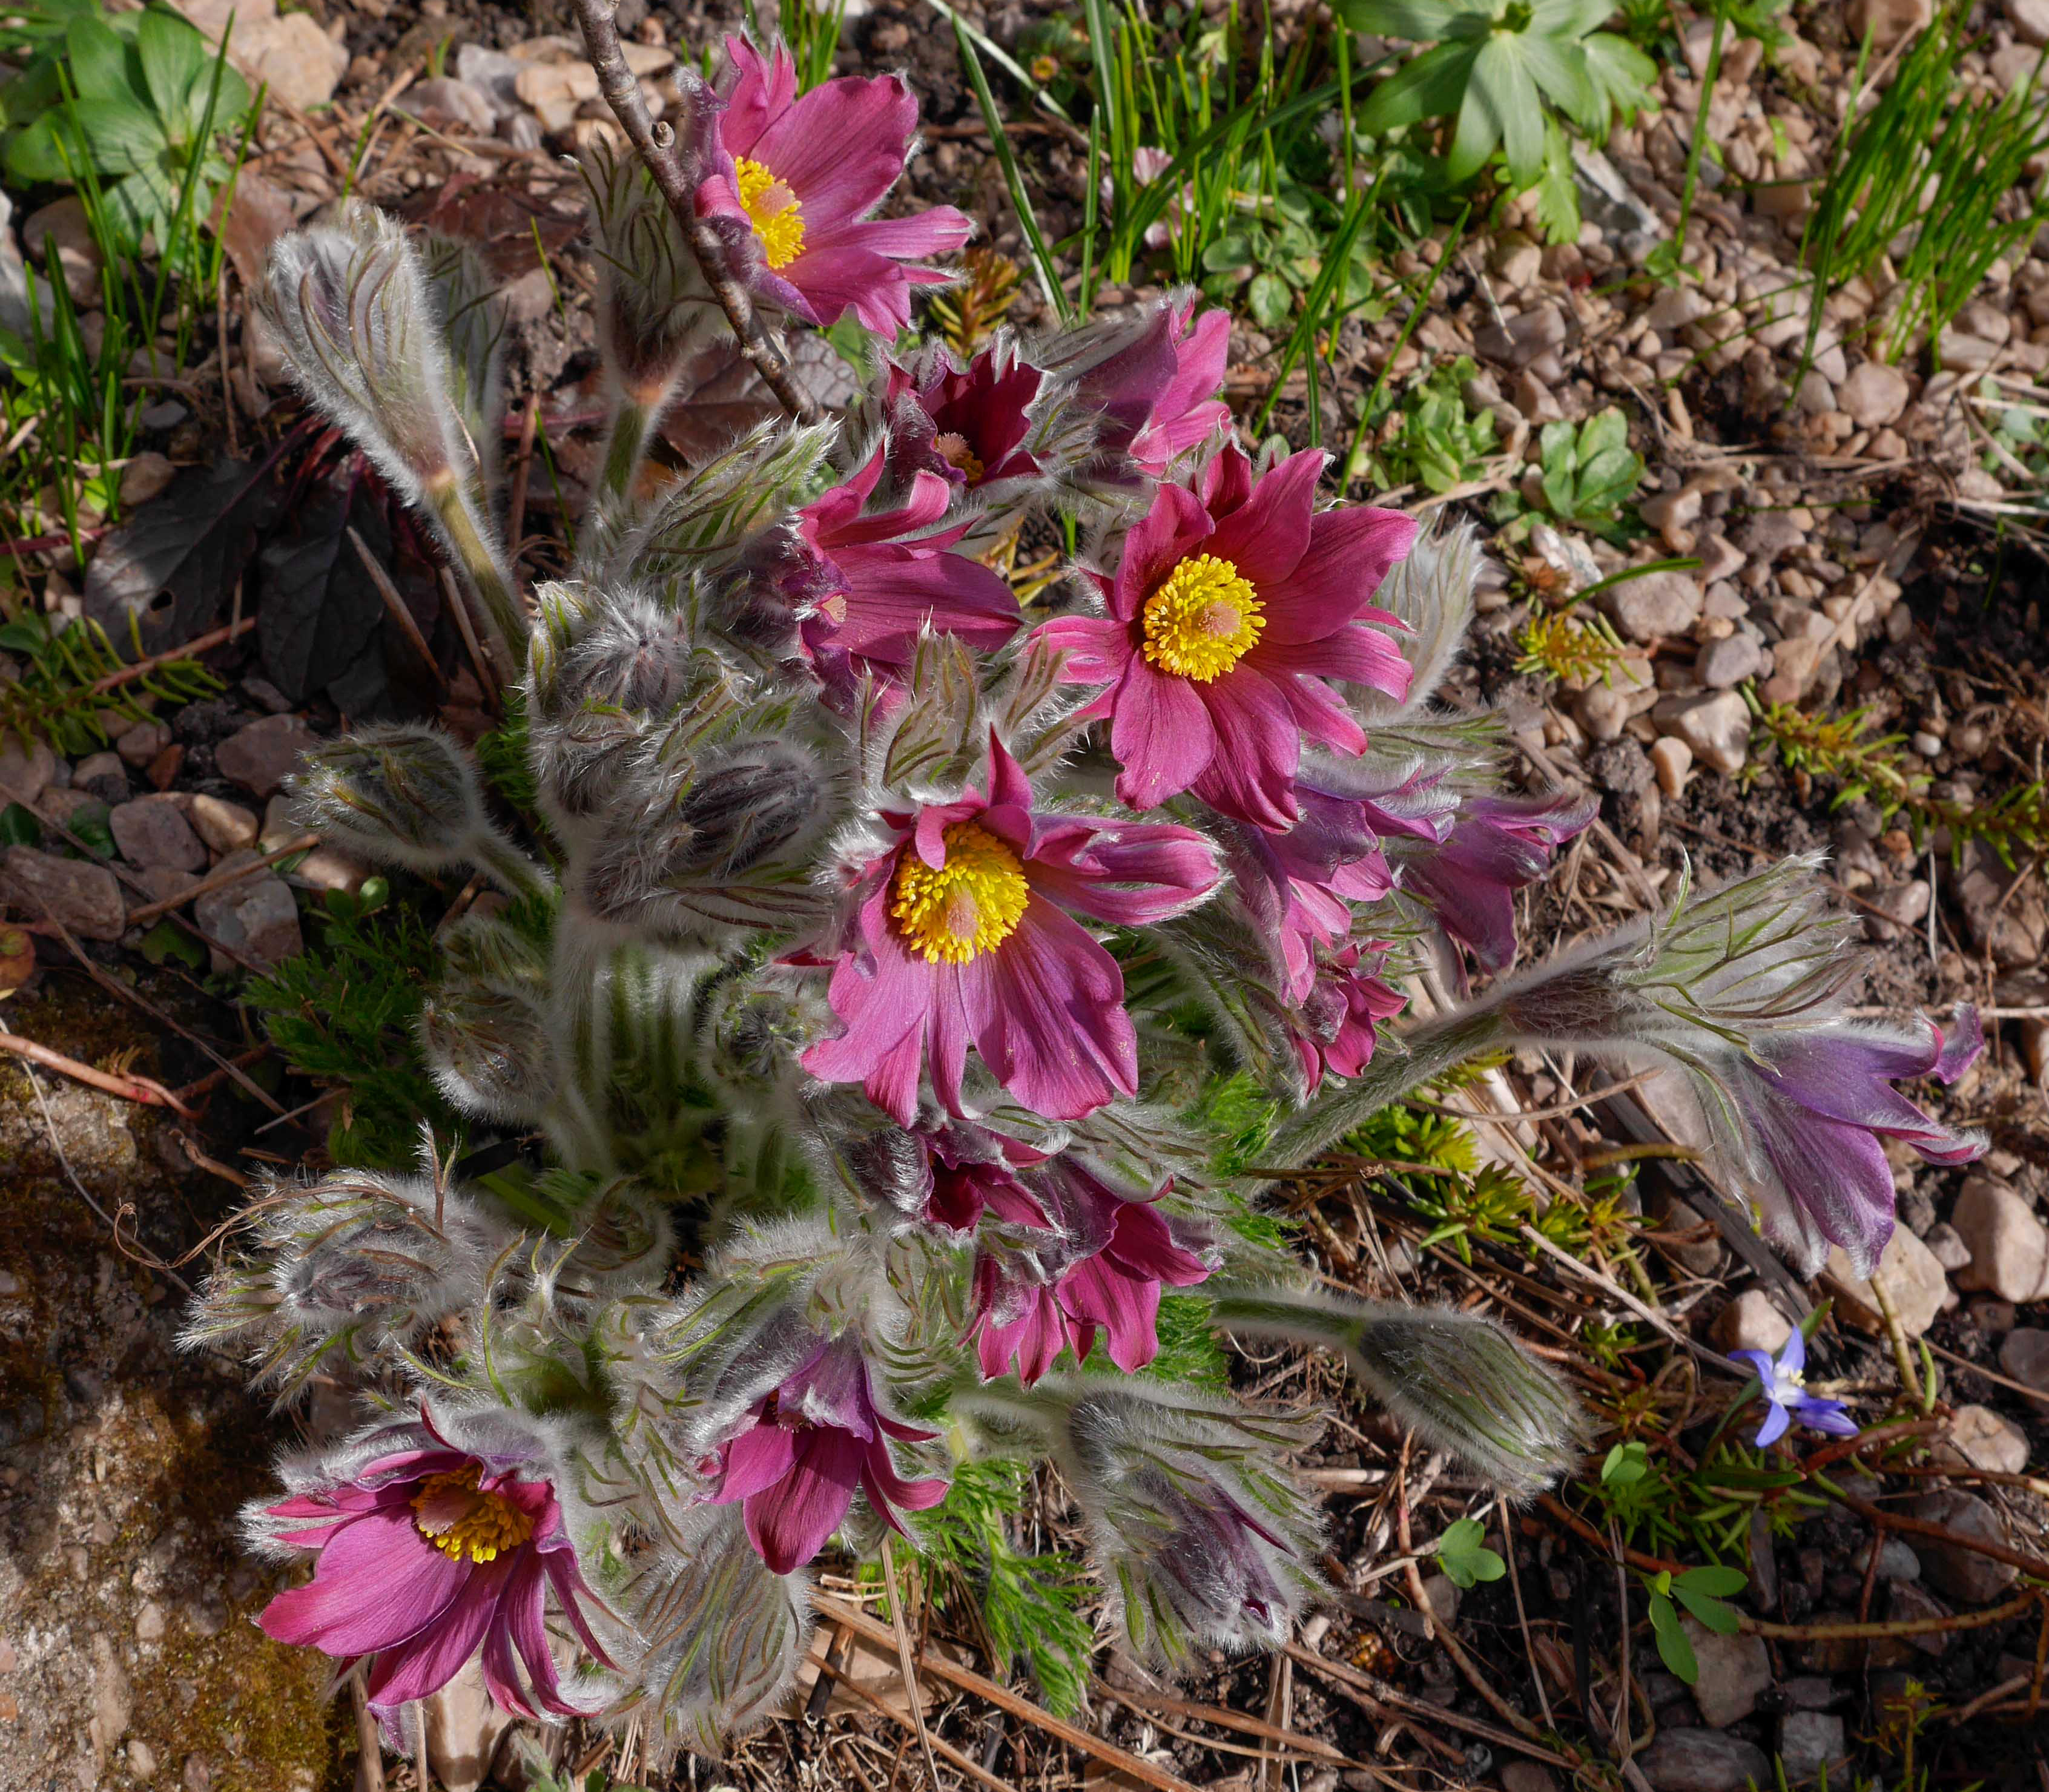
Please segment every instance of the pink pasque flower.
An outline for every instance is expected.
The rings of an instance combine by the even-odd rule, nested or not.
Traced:
[[[1561,795],[1539,799],[1479,795],[1466,801],[1448,837],[1433,849],[1402,860],[1402,886],[1429,905],[1447,935],[1468,948],[1485,970],[1499,972],[1513,962],[1516,947],[1514,894],[1542,876],[1555,848],[1588,826],[1597,810],[1594,799]]]
[[[910,370],[891,362],[885,398],[889,414],[891,472],[899,476],[920,471],[935,474],[957,487],[976,492],[1010,480],[1036,477],[1042,471],[1039,461],[1023,446],[1032,428],[1032,409],[1044,385],[1044,374],[1003,341],[958,367],[943,349]]]
[[[1400,1013],[1407,999],[1376,974],[1387,946],[1374,941],[1364,945],[1349,944],[1322,958],[1314,970],[1311,985],[1290,1019],[1290,1031],[1309,1092],[1314,1094],[1327,1072],[1347,1079],[1359,1075],[1372,1058],[1378,1040],[1378,1024]],[[1367,954],[1374,954],[1371,969],[1366,968]]]
[[[982,1159],[971,1154],[956,1136],[966,1129],[954,1127],[923,1135],[928,1155],[931,1188],[922,1214],[926,1221],[964,1236],[974,1234],[986,1211],[1000,1222],[1040,1230],[1051,1230],[1053,1222],[1018,1176],[1017,1166],[1043,1160],[1044,1153],[992,1133],[982,1136],[997,1146],[997,1156]]]
[[[916,1115],[921,1073],[928,1064],[935,1096],[951,1114],[963,1116],[961,1079],[970,1040],[989,1072],[1025,1106],[1049,1119],[1075,1119],[1137,1088],[1136,1040],[1118,963],[1073,913],[1114,925],[1145,925],[1188,909],[1211,891],[1219,876],[1211,845],[1193,830],[1163,824],[1117,823],[1034,810],[1028,779],[992,731],[986,792],[971,787],[957,801],[881,814],[890,843],[860,869],[853,884],[854,912],[831,974],[827,998],[844,1031],[803,1053],[804,1068],[826,1083],[861,1081],[871,1101],[907,1127]]]
[[[1230,407],[1217,396],[1228,364],[1229,313],[1213,307],[1196,317],[1193,295],[1161,300],[1135,326],[1084,337],[1080,363],[1067,369],[1077,406],[1097,415],[1094,471],[1115,483],[1129,483],[1133,473],[1161,478],[1175,458],[1230,425]]]
[[[901,76],[834,79],[798,98],[794,58],[780,43],[768,60],[743,37],[728,37],[724,109],[716,117],[707,175],[695,193],[698,215],[722,222],[730,239],[744,249],[752,283],[764,297],[808,322],[827,328],[851,311],[865,327],[892,338],[910,322],[909,289],[944,282],[948,276],[904,262],[957,250],[969,237],[971,222],[952,206],[932,207],[908,220],[869,218],[902,172],[917,122],[917,103]]]
[[[923,628],[957,636],[972,647],[992,651],[1007,641],[1020,624],[1016,593],[1001,576],[980,562],[951,551],[969,524],[941,528],[953,491],[947,480],[931,472],[916,472],[900,508],[869,512],[866,507],[885,469],[885,451],[879,449],[861,470],[798,513],[801,541],[832,568],[841,589],[810,606],[799,632],[806,652],[830,683],[845,677],[853,667],[892,671],[909,665]]]
[[[1068,1233],[1064,1248],[1039,1254],[1036,1263],[1021,1254],[982,1253],[974,1268],[975,1318],[971,1332],[985,1380],[1005,1374],[1014,1362],[1021,1381],[1028,1386],[1048,1373],[1064,1345],[1072,1347],[1078,1361],[1087,1361],[1100,1328],[1111,1360],[1128,1374],[1149,1365],[1157,1354],[1157,1323],[1161,1286],[1192,1286],[1207,1278],[1211,1265],[1176,1240],[1168,1221],[1149,1199],[1120,1197],[1087,1172],[1063,1164],[1051,1191]]]
[[[313,1579],[273,1599],[259,1620],[270,1637],[344,1659],[373,1656],[367,1689],[371,1706],[385,1715],[446,1685],[480,1649],[486,1689],[497,1705],[522,1716],[578,1714],[585,1709],[565,1696],[543,1623],[549,1591],[589,1654],[612,1667],[580,1607],[593,1597],[579,1568],[554,1486],[535,1449],[472,1451],[451,1443],[422,1409],[421,1421],[389,1426],[356,1451],[346,1477],[262,1508],[258,1522],[274,1542],[316,1553]]]
[[[1401,627],[1396,618],[1366,601],[1414,539],[1414,520],[1394,511],[1359,506],[1316,512],[1314,488],[1326,458],[1319,450],[1295,454],[1254,482],[1249,460],[1229,446],[1199,474],[1197,489],[1163,484],[1149,514],[1129,533],[1114,577],[1091,573],[1109,608],[1107,617],[1060,617],[1043,626],[1040,638],[1068,655],[1062,674],[1069,682],[1107,686],[1083,714],[1108,717],[1120,800],[1143,810],[1189,790],[1227,816],[1277,832],[1293,827],[1302,814],[1295,786],[1305,738],[1356,756],[1367,737],[1328,679],[1366,685],[1400,698],[1411,670],[1382,628]]]
[[[748,1538],[772,1572],[787,1575],[813,1559],[844,1521],[857,1487],[878,1517],[901,1533],[896,1510],[925,1510],[945,1499],[949,1484],[943,1479],[906,1480],[896,1472],[887,1440],[923,1441],[938,1435],[887,1417],[877,1405],[866,1360],[854,1339],[845,1337],[822,1345],[754,1409],[753,1423],[723,1448],[723,1476],[713,1503],[741,1502]]]

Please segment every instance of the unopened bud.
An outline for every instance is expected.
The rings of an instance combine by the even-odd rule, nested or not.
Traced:
[[[420,1047],[435,1082],[451,1105],[466,1113],[519,1125],[535,1124],[543,1117],[557,1091],[558,1070],[554,1060],[545,1015],[537,1004],[523,993],[495,987],[477,979],[449,976],[422,1003],[418,1024]]]
[[[485,823],[481,785],[473,764],[452,738],[434,728],[414,725],[387,725],[367,728],[322,744],[308,754],[292,785],[296,818],[304,825],[375,859],[423,872],[437,871],[465,861],[464,844]]]

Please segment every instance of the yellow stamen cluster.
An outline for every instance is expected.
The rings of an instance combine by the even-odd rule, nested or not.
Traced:
[[[1181,560],[1145,603],[1141,617],[1145,658],[1163,671],[1207,684],[1227,671],[1258,643],[1264,624],[1263,608],[1251,583],[1239,574],[1234,562],[1205,554]]]
[[[974,822],[962,821],[943,830],[946,862],[936,870],[925,864],[913,849],[904,851],[896,874],[892,914],[904,938],[927,961],[961,964],[995,949],[1015,931],[1030,899],[1030,888],[1017,856],[1007,845]]]
[[[479,1491],[481,1468],[472,1464],[426,1477],[410,1502],[420,1535],[453,1560],[484,1563],[530,1541],[534,1520],[502,1494]]]
[[[780,270],[803,252],[805,232],[801,207],[794,192],[764,165],[741,157],[736,161],[738,197],[760,241],[769,269]]]
[[[971,487],[980,484],[986,473],[985,465],[973,452],[964,437],[957,433],[947,432],[937,435],[934,443],[934,449],[949,465],[962,472],[967,484]]]

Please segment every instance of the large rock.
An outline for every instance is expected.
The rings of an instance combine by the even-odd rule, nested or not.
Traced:
[[[1674,717],[1670,730],[1686,743],[1698,760],[1728,775],[1740,770],[1747,758],[1751,728],[1750,712],[1740,694],[1732,690],[1721,692],[1685,706]]]
[[[260,826],[256,814],[245,807],[204,793],[192,796],[188,816],[191,826],[212,852],[223,854],[255,845]]]
[[[1746,1787],[1771,1784],[1771,1763],[1755,1745],[1717,1730],[1664,1728],[1636,1760],[1654,1792],[1744,1792]]]
[[[1968,1265],[1957,1273],[1957,1286],[1967,1290],[1985,1290],[2016,1304],[2049,1297],[2049,1231],[2025,1199],[2007,1184],[1989,1176],[1974,1176],[1967,1180],[1955,1205],[1951,1223],[1970,1255]]]
[[[64,857],[28,846],[8,847],[0,861],[0,894],[27,919],[40,919],[46,912],[76,935],[106,942],[119,940],[125,927],[125,912],[119,885],[112,872],[103,865]]]
[[[1483,326],[1476,336],[1476,344],[1483,358],[1524,367],[1548,350],[1562,347],[1570,333],[1565,315],[1557,305],[1547,304]],[[523,84],[521,96],[527,97]]]
[[[256,795],[266,798],[276,792],[296,768],[301,755],[317,744],[318,738],[303,720],[292,714],[270,716],[248,724],[219,744],[216,750],[216,765],[222,775]]]
[[[1710,1631],[1689,1615],[1682,1623],[1694,1650],[1700,1673],[1692,1693],[1704,1722],[1713,1728],[1722,1729],[1752,1715],[1760,1695],[1773,1684],[1773,1672],[1764,1639],[1755,1635],[1724,1635]]]
[[[2016,1568],[1946,1539],[1915,1535],[1907,1540],[1921,1561],[1925,1578],[1938,1592],[1968,1604],[1985,1604],[1996,1600],[2019,1576]],[[1998,1514],[1981,1498],[1953,1487],[1925,1496],[1911,1506],[1911,1515],[1942,1526],[1963,1537],[2008,1547],[2011,1544]]]
[[[1951,1296],[1943,1267],[1925,1244],[1903,1224],[1896,1224],[1880,1258],[1874,1277],[1889,1300],[1907,1337],[1917,1338],[1927,1331]],[[1833,1246],[1824,1272],[1842,1289],[1841,1313],[1850,1323],[1872,1333],[1883,1333],[1886,1325],[1870,1281],[1857,1277],[1841,1246]]]

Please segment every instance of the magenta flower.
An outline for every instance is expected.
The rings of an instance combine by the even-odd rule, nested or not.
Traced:
[[[1068,1230],[1066,1265],[1048,1273],[1016,1255],[982,1254],[974,1269],[976,1316],[972,1332],[984,1378],[1001,1377],[1014,1361],[1021,1379],[1028,1386],[1047,1374],[1063,1346],[1071,1346],[1078,1361],[1087,1361],[1100,1328],[1111,1360],[1128,1374],[1147,1366],[1157,1354],[1157,1322],[1161,1285],[1191,1286],[1207,1278],[1211,1265],[1177,1241],[1168,1221],[1149,1199],[1125,1199],[1080,1168],[1062,1161],[1048,1186]]]
[[[1841,1023],[1780,1033],[1763,1032],[1748,1042],[1755,1057],[1735,1055],[1722,1078],[1752,1151],[1752,1176],[1766,1231],[1810,1275],[1818,1272],[1832,1244],[1841,1246],[1858,1277],[1870,1277],[1895,1226],[1895,1182],[1880,1141],[1888,1137],[1905,1141],[1927,1161],[1947,1166],[1973,1161],[1987,1149],[1983,1135],[1957,1132],[1932,1119],[1889,1085],[1929,1075],[1952,1083],[1982,1053],[1984,1041],[1976,1009],[1961,1008],[1952,1039],[1930,1020],[1923,1036]]]
[[[908,666],[923,628],[957,636],[973,647],[993,650],[1008,640],[1021,620],[1017,599],[1005,580],[980,562],[949,551],[966,531],[967,523],[940,529],[953,489],[946,480],[928,471],[916,473],[901,508],[864,514],[884,469],[885,453],[879,449],[864,467],[843,484],[826,492],[799,514],[802,541],[834,569],[841,589],[811,605],[801,628],[804,648],[830,682],[845,674],[850,663],[888,671]]]
[[[1230,424],[1230,407],[1217,397],[1228,363],[1229,314],[1215,308],[1196,317],[1193,296],[1161,301],[1138,325],[1084,338],[1082,363],[1068,369],[1073,396],[1079,406],[1097,415],[1096,472],[1117,483],[1129,483],[1133,473],[1161,478],[1175,459]]]
[[[1476,796],[1467,800],[1448,838],[1433,850],[1402,861],[1402,885],[1431,906],[1446,934],[1468,948],[1487,971],[1500,971],[1513,961],[1516,950],[1514,894],[1543,876],[1553,849],[1588,826],[1597,810],[1593,799],[1561,795],[1545,798]]]
[[[925,1203],[923,1218],[962,1236],[974,1233],[986,1211],[1005,1223],[1042,1230],[1051,1230],[1053,1222],[1017,1174],[1017,1164],[1040,1161],[1044,1155],[1013,1141],[988,1135],[1000,1148],[996,1158],[976,1159],[958,1147],[949,1130],[924,1135],[930,1167],[931,1192]]]
[[[1357,1076],[1371,1059],[1378,1040],[1378,1024],[1400,1013],[1407,998],[1366,966],[1366,954],[1374,953],[1373,970],[1377,970],[1386,945],[1375,942],[1363,946],[1348,945],[1324,958],[1316,968],[1310,988],[1290,1019],[1290,1030],[1309,1092],[1316,1090],[1327,1071],[1347,1079]]]
[[[280,1642],[315,1647],[338,1659],[374,1656],[367,1687],[371,1704],[384,1713],[447,1684],[478,1650],[488,1695],[503,1708],[523,1716],[577,1714],[585,1709],[565,1696],[543,1624],[549,1591],[589,1654],[612,1667],[580,1606],[593,1597],[580,1571],[554,1484],[542,1467],[538,1444],[477,1452],[452,1444],[423,1410],[420,1423],[389,1425],[352,1454],[356,1464],[343,1478],[262,1508],[259,1523],[276,1543],[316,1553],[313,1580],[278,1596],[260,1615],[261,1627]]]
[[[741,1502],[748,1537],[772,1572],[787,1575],[812,1560],[843,1522],[857,1487],[878,1517],[901,1533],[896,1509],[923,1510],[940,1502],[949,1489],[944,1479],[905,1480],[896,1471],[887,1440],[920,1442],[937,1435],[885,1417],[875,1401],[866,1360],[851,1337],[824,1344],[756,1407],[753,1424],[723,1448],[723,1477],[713,1503]]]
[[[1359,506],[1316,513],[1314,487],[1326,457],[1316,450],[1292,456],[1254,483],[1249,461],[1232,446],[1202,469],[1199,490],[1163,484],[1149,514],[1129,533],[1114,578],[1092,574],[1109,607],[1106,618],[1060,617],[1043,626],[1041,638],[1068,655],[1063,673],[1068,682],[1108,686],[1084,713],[1109,717],[1120,800],[1142,810],[1189,790],[1225,815],[1277,832],[1293,827],[1302,813],[1294,785],[1306,737],[1355,756],[1367,745],[1366,734],[1328,679],[1363,684],[1399,697],[1410,674],[1394,641],[1370,624],[1400,627],[1395,617],[1365,601],[1413,540],[1414,521],[1393,511]]]
[[[851,311],[865,327],[891,338],[909,324],[911,287],[943,282],[947,276],[904,262],[953,251],[968,239],[971,222],[952,206],[928,208],[912,219],[887,220],[869,217],[901,174],[917,122],[917,104],[901,76],[834,79],[798,98],[794,60],[780,44],[768,60],[743,37],[728,37],[724,110],[717,115],[708,175],[695,194],[698,214],[726,224],[729,237],[743,248],[752,282],[764,297],[809,323],[827,328]]]
[[[916,1115],[921,1071],[929,1064],[934,1094],[950,1114],[963,1115],[961,1082],[970,1040],[989,1072],[1025,1106],[1050,1119],[1075,1119],[1137,1088],[1136,1040],[1118,963],[1071,911],[1112,925],[1143,925],[1186,910],[1208,894],[1219,877],[1211,844],[1194,830],[1168,825],[1117,823],[1035,810],[1026,775],[991,732],[987,793],[970,787],[959,801],[881,814],[891,842],[857,873],[854,913],[831,974],[827,1001],[845,1030],[803,1053],[804,1068],[827,1083],[861,1081],[871,1101],[907,1127]]]
[[[1031,410],[1044,383],[1041,370],[1018,357],[1008,344],[1000,344],[958,368],[942,351],[913,371],[891,363],[885,396],[892,433],[891,472],[900,476],[920,470],[937,475],[955,486],[978,491],[1005,480],[1033,477],[1041,472],[1040,464],[1023,445],[1033,426]]]

